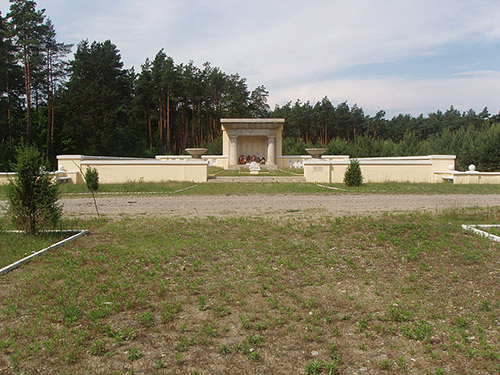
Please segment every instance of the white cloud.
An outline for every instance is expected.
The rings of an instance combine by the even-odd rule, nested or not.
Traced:
[[[416,108],[446,108],[452,104],[458,107],[461,103],[500,102],[500,93],[492,87],[499,80],[495,74],[471,74],[466,72],[480,67],[468,66],[460,61],[450,62],[450,74],[463,74],[449,78],[413,81],[409,78],[392,76],[367,79],[329,78],[333,76],[342,77],[342,69],[364,65],[402,62],[415,57],[440,55],[450,44],[486,42],[494,43],[500,41],[500,3],[496,0],[308,0],[252,0],[141,0],[38,0],[39,7],[45,7],[53,20],[61,41],[74,42],[84,39],[103,41],[109,39],[119,47],[126,67],[139,66],[147,57],[152,58],[162,48],[179,63],[192,59],[198,67],[207,60],[229,73],[237,72],[248,79],[250,88],[263,84],[270,90],[272,104],[299,98],[306,100],[317,100],[328,94],[331,99],[342,98],[367,108],[412,111]],[[489,97],[475,89],[479,83],[488,88]]]
[[[382,109],[386,110],[388,119],[400,113],[408,113],[416,116],[422,113],[425,115],[438,109],[443,110],[449,109],[451,105],[461,111],[466,111],[472,108],[478,113],[487,105],[491,112],[498,111],[498,98],[500,98],[500,72],[485,73],[478,75],[437,79],[414,80],[406,78],[380,77],[369,79],[338,79],[312,84],[303,85],[289,89],[278,90],[271,93],[273,102],[283,104],[287,101],[307,98],[314,102],[321,100],[326,94],[334,104],[345,101],[352,105],[357,104],[368,114],[372,115]]]

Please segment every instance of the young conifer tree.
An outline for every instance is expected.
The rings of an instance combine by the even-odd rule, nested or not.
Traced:
[[[345,173],[344,176],[344,183],[348,186],[359,186],[363,183],[363,178],[359,162],[357,159],[351,159],[350,164],[347,168]]]
[[[58,199],[60,195],[57,183],[50,175],[43,157],[36,148],[31,146],[18,149],[17,161],[12,168],[16,174],[14,178],[9,182],[7,190],[8,202],[8,213],[15,225],[32,235],[38,234],[39,230],[48,227],[54,227],[60,219],[62,211],[62,206],[58,204]]]

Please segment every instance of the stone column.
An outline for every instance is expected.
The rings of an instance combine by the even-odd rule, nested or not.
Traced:
[[[274,136],[269,136],[268,138],[267,153],[266,165],[276,165],[276,137]]]
[[[229,150],[229,165],[232,166],[236,166],[238,163],[238,158],[237,149],[238,151],[237,142],[237,137],[233,136],[230,136],[229,139],[230,139]]]

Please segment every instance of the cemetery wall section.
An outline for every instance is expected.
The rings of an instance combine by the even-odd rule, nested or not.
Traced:
[[[455,155],[430,155],[428,156],[398,157],[378,158],[362,158],[356,159],[359,161],[364,180],[362,181],[375,183],[380,182],[401,182],[424,183],[432,183],[443,182],[444,178],[452,176],[455,164]],[[341,158],[325,155],[320,158],[310,159],[304,162],[304,175],[307,182],[336,183],[342,183],[345,172],[350,163],[350,158]],[[438,170],[443,172],[439,175],[435,174]]]
[[[168,160],[128,158],[97,157],[78,155],[61,155],[57,157],[58,159],[58,171],[65,173],[65,177],[69,177],[73,183],[84,183],[80,170],[84,173],[86,169],[91,167],[97,169],[99,176],[100,183],[121,183],[142,181],[147,182],[181,181],[200,182],[206,182],[208,177],[208,161],[200,159],[185,158],[174,160]]]

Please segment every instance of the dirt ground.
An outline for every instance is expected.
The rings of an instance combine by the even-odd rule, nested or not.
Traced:
[[[100,213],[107,217],[116,218],[123,216],[186,217],[201,217],[214,216],[218,217],[259,216],[264,215],[268,217],[295,217],[299,216],[316,217],[328,215],[335,217],[350,215],[363,215],[387,212],[406,212],[410,211],[429,212],[440,212],[444,210],[463,207],[477,207],[500,206],[500,194],[491,194],[477,195],[473,194],[439,195],[403,195],[355,194],[351,195],[260,195],[176,196],[154,195],[132,195],[128,196],[118,195],[98,196],[97,201]],[[80,197],[64,198],[60,200],[64,208],[64,216],[69,217],[95,216],[95,210],[92,199],[86,196]],[[6,202],[0,200],[0,214],[4,214]]]

